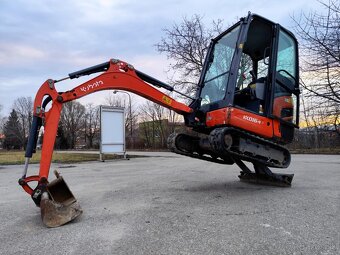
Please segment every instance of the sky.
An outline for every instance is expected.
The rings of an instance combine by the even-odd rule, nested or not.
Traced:
[[[166,71],[170,62],[165,56],[158,53],[155,46],[165,34],[164,29],[169,28],[175,23],[180,23],[185,16],[189,18],[195,14],[203,15],[205,24],[210,25],[213,20],[222,19],[226,30],[228,25],[235,23],[239,18],[247,15],[248,11],[258,14],[280,24],[289,29],[293,27],[291,16],[320,8],[320,4],[315,0],[232,0],[211,0],[207,1],[197,0],[142,0],[71,0],[67,1],[57,0],[0,0],[0,103],[4,108],[0,114],[4,116],[8,115],[16,98],[23,96],[30,96],[34,99],[36,92],[44,81],[49,78],[56,79],[66,77],[68,73],[101,63],[105,62],[112,58],[117,58],[132,64],[135,68],[156,78],[166,82],[167,76]],[[104,99],[108,92],[98,92],[79,100],[83,103],[105,104]],[[56,84],[57,91],[66,91],[80,84],[90,77],[83,80],[74,80]],[[136,96],[132,100],[138,100]]]

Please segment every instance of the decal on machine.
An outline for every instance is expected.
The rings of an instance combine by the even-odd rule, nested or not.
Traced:
[[[243,115],[243,119],[257,124],[262,124],[262,121],[254,117],[249,116],[245,115]]]
[[[172,104],[172,100],[168,97],[164,95],[162,98],[162,101],[167,104],[170,105]]]
[[[79,89],[83,92],[86,92],[96,88],[104,84],[103,81],[99,80],[100,81],[97,81],[92,84],[85,85]]]

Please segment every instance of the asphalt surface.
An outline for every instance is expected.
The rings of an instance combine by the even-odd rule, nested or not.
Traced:
[[[39,208],[35,207],[29,196],[16,183],[22,171],[22,166],[0,166],[0,254],[243,254],[340,254],[340,157],[335,155],[293,155],[291,167],[280,172],[295,173],[292,188],[261,186],[240,182],[237,177],[239,170],[236,165],[226,166],[184,157],[169,153],[150,153],[151,157],[101,162],[94,162],[68,165],[54,164],[51,169],[59,169],[83,208],[84,214],[72,223],[53,229],[46,228],[41,222]],[[30,165],[30,172],[35,174],[39,165]]]

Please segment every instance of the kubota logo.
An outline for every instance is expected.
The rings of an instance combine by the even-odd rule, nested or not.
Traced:
[[[85,85],[79,89],[82,90],[80,91],[86,92],[98,87],[99,87],[99,86],[104,84],[103,81],[99,80],[100,81],[97,81],[92,84]]]
[[[263,121],[256,119],[258,118],[250,117],[252,116],[243,115],[243,119],[257,124],[261,124],[262,122]]]

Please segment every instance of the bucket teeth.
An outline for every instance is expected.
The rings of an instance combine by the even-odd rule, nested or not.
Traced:
[[[82,210],[78,202],[75,202],[69,205],[64,205],[61,203],[56,202],[50,199],[48,193],[44,192],[42,196],[41,203],[40,203],[42,222],[48,227],[57,227],[65,224],[73,220],[82,214]]]

